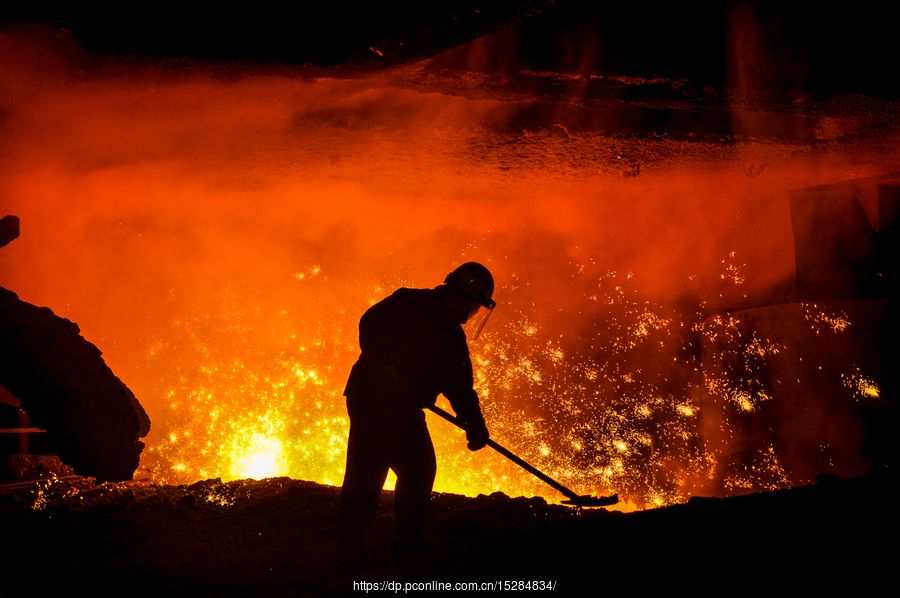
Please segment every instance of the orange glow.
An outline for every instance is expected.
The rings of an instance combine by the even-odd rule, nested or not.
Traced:
[[[357,352],[357,322],[364,309],[399,286],[434,286],[462,260],[482,260],[496,273],[498,307],[481,339],[472,345],[477,384],[492,437],[582,494],[620,491],[629,508],[668,504],[706,490],[725,456],[697,442],[713,432],[699,395],[723,398],[722,418],[750,417],[769,397],[753,384],[755,371],[735,373],[743,385],[688,363],[680,352],[682,334],[694,330],[708,339],[732,338],[739,323],[728,316],[709,321],[674,308],[673,299],[693,295],[713,310],[793,276],[793,251],[787,190],[891,170],[898,162],[900,144],[857,141],[816,149],[776,144],[627,140],[576,130],[570,139],[491,129],[495,115],[511,108],[501,99],[471,98],[414,86],[404,69],[356,79],[304,78],[303,73],[247,73],[227,78],[208,70],[126,65],[84,55],[75,46],[37,34],[0,34],[0,212],[19,215],[23,235],[0,254],[0,285],[79,324],[84,336],[100,347],[108,364],[137,395],[154,422],[141,465],[157,483],[286,475],[335,485],[342,481],[348,423],[341,393]],[[429,415],[438,457],[437,490],[474,495],[496,491],[560,498],[554,491],[490,451],[468,452],[461,432]],[[772,446],[759,448],[765,477],[749,469],[728,477],[729,490],[794,484]],[[786,349],[761,337],[748,345],[747,362],[776,356]],[[622,176],[617,160],[624,152],[642,161],[639,176]],[[837,332],[848,326],[846,316],[816,319]],[[762,176],[747,177],[748,164],[768,164]],[[862,378],[852,378],[853,389],[871,398]]]

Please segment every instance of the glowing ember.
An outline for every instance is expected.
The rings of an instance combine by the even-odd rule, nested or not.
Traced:
[[[676,408],[679,413],[687,417],[693,417],[697,412],[696,408],[690,405],[686,404],[679,404]]]
[[[813,303],[802,303],[805,319],[813,323],[816,333],[823,326],[832,331],[838,333],[845,331],[850,324],[850,322],[846,314],[840,312],[836,313],[829,313],[820,310],[817,304]]]
[[[742,264],[736,264],[731,261],[735,258],[735,252],[733,251],[729,253],[729,258],[726,260],[721,260],[725,270],[720,274],[720,278],[728,281],[736,285],[740,285],[744,283],[746,279],[743,272],[746,265]]]
[[[851,391],[855,399],[878,399],[880,396],[880,390],[876,382],[870,378],[862,374],[858,367],[855,371],[849,374],[841,374],[841,379],[844,387]]]
[[[781,464],[776,451],[774,447],[770,446],[761,450],[754,452],[752,461],[747,465],[742,466],[725,478],[725,486],[730,489],[737,490],[756,490],[760,489],[773,490],[784,488],[790,486],[790,480],[787,472]]]

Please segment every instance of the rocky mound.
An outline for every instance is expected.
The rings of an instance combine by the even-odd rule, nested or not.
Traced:
[[[55,315],[49,308],[41,308],[22,301],[13,292],[0,288],[0,383],[21,401],[22,407],[30,416],[32,425],[46,429],[53,452],[82,475],[95,477],[99,481],[118,481],[130,479],[138,465],[143,443],[139,440],[149,432],[150,420],[134,395],[104,362],[100,350],[81,336],[77,324]]]

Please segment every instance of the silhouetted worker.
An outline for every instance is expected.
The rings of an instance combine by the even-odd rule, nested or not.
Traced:
[[[346,469],[340,502],[338,564],[350,568],[361,565],[365,557],[363,538],[376,513],[378,500],[389,469],[396,473],[395,502],[396,525],[393,547],[394,555],[408,554],[424,547],[424,524],[436,470],[435,454],[422,409],[435,404],[438,394],[443,394],[465,426],[469,450],[484,448],[489,436],[473,384],[473,372],[463,325],[470,321],[477,337],[495,306],[492,296],[495,283],[486,266],[469,261],[448,274],[443,284],[433,289],[401,288],[366,311],[359,323],[360,357],[353,367],[345,390],[350,421]]]

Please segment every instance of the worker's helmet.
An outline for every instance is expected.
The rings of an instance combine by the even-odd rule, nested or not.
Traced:
[[[481,264],[476,262],[467,262],[458,267],[447,275],[444,282],[449,286],[462,292],[471,299],[476,307],[470,314],[467,320],[470,324],[466,327],[467,335],[474,340],[478,337],[496,305],[492,297],[494,289],[494,280],[489,270]]]

